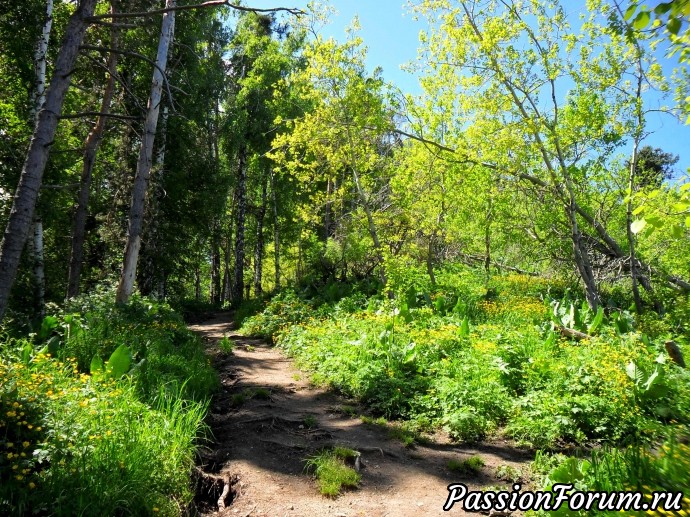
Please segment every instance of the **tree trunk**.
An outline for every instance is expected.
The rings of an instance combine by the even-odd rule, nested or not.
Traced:
[[[11,211],[0,248],[0,321],[6,310],[10,291],[14,282],[22,251],[26,241],[33,217],[37,198],[49,153],[54,137],[65,96],[69,86],[80,46],[88,25],[86,19],[92,16],[97,0],[83,0],[70,18],[56,62],[55,70],[45,97],[45,103],[39,112],[33,135],[15,194]]]
[[[264,221],[267,208],[267,187],[268,177],[265,173],[262,178],[262,190],[261,205],[257,213],[257,234],[254,258],[254,284],[255,296],[259,297],[263,294],[262,283],[263,265],[264,243]]]
[[[435,250],[434,252],[435,244],[435,236],[436,238],[435,231],[430,237],[428,242],[427,257],[426,263],[427,271],[432,286],[436,286],[436,280],[433,267],[434,267],[434,260]]]
[[[213,231],[211,239],[211,283],[210,302],[213,304],[219,304],[222,298],[221,291],[221,263],[219,225],[218,221],[214,221],[213,226]]]
[[[153,148],[158,120],[164,76],[167,63],[168,49],[173,39],[175,10],[164,13],[156,61],[156,67],[154,67],[151,91],[147,107],[147,113],[132,194],[132,199],[129,216],[128,231],[122,270],[116,296],[116,303],[127,303],[133,290],[137,264],[141,242],[145,202],[151,170]],[[166,8],[175,7],[175,0],[166,0]]]
[[[299,284],[302,278],[302,251],[303,253],[302,246],[302,230],[301,226],[299,230],[298,241],[298,252],[296,272],[296,283]]]
[[[273,210],[273,226],[274,248],[274,261],[275,283],[275,289],[276,291],[280,290],[280,250],[279,227],[277,197],[275,181],[275,174],[272,169],[271,174],[272,208]]]
[[[93,169],[98,148],[101,143],[107,120],[107,116],[99,116],[92,130],[87,137],[84,144],[83,164],[76,210],[73,219],[72,241],[67,292],[68,299],[78,295],[80,287],[80,277],[83,264],[83,251],[85,239],[85,232]],[[108,81],[105,88],[101,104],[100,112],[104,114],[109,113],[112,99],[115,89],[115,79],[117,72],[117,66],[119,54],[115,52],[111,52],[108,59]],[[111,33],[111,39],[110,48],[117,49],[118,44],[118,29],[114,26]],[[114,7],[111,7],[111,12],[114,12]]]
[[[639,138],[635,137],[633,143],[633,147],[629,170],[628,181],[628,189],[629,193],[626,205],[626,231],[629,248],[629,254],[630,274],[634,301],[637,314],[643,313],[643,307],[638,284],[638,265],[635,253],[635,238],[632,229],[632,194],[635,188],[635,176],[638,160],[638,156]]]
[[[332,236],[331,227],[332,229],[332,204],[333,186],[333,182],[331,178],[328,178],[327,183],[326,199],[324,215],[324,242],[328,243],[328,239]]]
[[[47,52],[53,18],[53,0],[48,0],[46,4],[46,17],[41,34],[35,46],[34,60],[35,78],[32,103],[30,112],[32,125],[37,122],[37,116],[45,101],[46,70],[47,62]],[[28,250],[32,264],[34,297],[34,306],[42,318],[45,314],[45,274],[42,219],[35,209],[31,231],[32,237],[29,241]]]
[[[200,301],[201,297],[201,280],[200,269],[198,265],[195,269],[195,297],[196,301]]]
[[[383,262],[383,258],[382,249],[373,217],[372,212],[360,181],[358,173],[353,166],[352,171],[357,194],[361,204],[364,209],[366,215],[368,228],[369,233],[372,239],[379,263],[382,269],[381,278],[383,284],[385,285],[387,281],[385,269]]]
[[[53,18],[53,0],[47,0],[46,5],[46,19],[40,36],[36,44],[34,56],[35,78],[35,82],[33,90],[33,101],[31,107],[31,113],[32,123],[36,122],[36,116],[45,102],[46,80],[47,51]]]
[[[246,193],[247,161],[247,151],[246,144],[242,144],[239,150],[238,157],[238,178],[236,190],[237,195],[236,218],[235,253],[234,276],[231,295],[232,305],[237,306],[243,301],[244,285],[245,238],[244,240],[246,210],[247,206]]]
[[[41,219],[35,216],[32,226],[31,235],[27,242],[27,249],[31,258],[32,265],[33,287],[33,304],[42,319],[45,315],[45,277],[44,254],[43,228]]]
[[[569,219],[571,228],[571,236],[576,266],[585,287],[585,296],[588,304],[592,311],[596,312],[600,303],[599,294],[591,265],[579,228],[573,203],[566,208],[567,215]]]

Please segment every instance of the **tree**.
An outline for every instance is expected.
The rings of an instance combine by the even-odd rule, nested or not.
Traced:
[[[36,203],[51,144],[52,145],[65,96],[69,87],[79,49],[88,25],[88,20],[94,12],[96,0],[83,0],[70,18],[58,56],[43,107],[40,111],[15,195],[13,201],[12,208],[0,248],[0,319],[4,316],[11,288],[16,275],[22,250],[26,241],[33,218]]]
[[[431,17],[432,34],[426,37],[429,75],[424,82],[427,90],[450,97],[460,131],[454,136],[456,159],[483,166],[515,182],[531,184],[537,194],[551,198],[561,206],[562,216],[553,223],[566,229],[571,245],[571,261],[584,285],[587,301],[593,309],[600,304],[597,273],[593,260],[622,261],[627,272],[634,264],[646,270],[637,260],[629,260],[629,251],[619,241],[625,234],[620,227],[606,225],[618,206],[612,194],[611,175],[608,171],[608,158],[638,126],[635,107],[638,97],[625,94],[624,72],[635,69],[638,55],[634,45],[597,23],[597,17],[611,10],[599,2],[590,2],[591,14],[579,33],[571,30],[563,9],[558,5],[548,6],[536,1],[514,2],[505,0],[480,5],[476,2],[422,2],[418,9]],[[610,215],[603,217],[594,215],[594,207],[605,207]],[[659,68],[645,61],[654,78]],[[687,286],[683,280],[673,277],[670,281]]]
[[[386,103],[385,88],[378,71],[372,75],[366,74],[364,65],[365,51],[360,37],[353,36],[345,44],[339,45],[335,41],[318,38],[305,49],[305,56],[308,66],[288,77],[290,86],[302,100],[306,110],[301,117],[288,122],[290,131],[276,138],[271,156],[283,170],[310,185],[311,202],[329,209],[345,202],[350,193],[354,193],[353,208],[361,209],[366,230],[371,242],[375,259],[374,265],[379,268],[381,278],[385,284],[384,248],[380,227],[376,219],[376,206],[385,204],[388,187],[386,160],[390,153],[391,142],[385,140],[392,130],[392,114]],[[324,235],[330,235],[331,230],[327,228]]]
[[[163,86],[168,57],[168,50],[173,38],[174,29],[175,11],[171,10],[163,14],[159,44],[154,69],[150,95],[148,101],[146,118],[133,189],[124,259],[116,296],[116,302],[121,303],[126,303],[132,294],[141,243],[145,202],[153,159],[153,149],[160,108]],[[175,0],[166,0],[165,7],[171,9],[175,7]]]

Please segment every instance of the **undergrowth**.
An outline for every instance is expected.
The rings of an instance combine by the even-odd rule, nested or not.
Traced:
[[[289,292],[276,296],[263,311],[245,321],[243,332],[270,337],[312,375],[312,381],[335,389],[367,406],[375,415],[407,422],[408,429],[426,430],[441,426],[456,440],[473,442],[496,436],[510,437],[520,446],[555,451],[578,447],[607,447],[598,460],[617,472],[625,472],[620,455],[643,453],[651,460],[640,468],[639,478],[654,486],[663,456],[651,453],[668,434],[686,435],[690,418],[690,374],[669,357],[664,344],[672,339],[682,351],[687,348],[690,306],[682,296],[665,300],[669,310],[663,318],[649,311],[643,315],[636,315],[621,292],[606,293],[607,305],[595,313],[583,303],[577,289],[560,282],[517,274],[497,275],[487,280],[483,271],[451,266],[437,272],[433,287],[423,273],[409,268],[389,271],[388,297],[375,296],[367,299],[356,293],[331,303]],[[688,448],[678,445],[674,450],[679,462],[688,461]],[[670,461],[666,459],[662,471],[668,476]],[[604,480],[601,468],[593,479]]]
[[[189,476],[193,467],[196,443],[205,433],[204,419],[209,396],[217,384],[216,375],[203,353],[200,342],[185,327],[181,319],[166,306],[138,297],[128,306],[115,306],[102,295],[78,300],[68,312],[47,318],[32,340],[5,340],[0,355],[0,514],[99,515],[147,514],[180,515],[192,499]],[[105,368],[91,373],[96,357],[114,362],[118,353],[121,360],[126,353],[127,373]]]
[[[353,460],[357,455],[356,451],[343,447],[335,447],[332,449],[326,449],[307,459],[305,468],[309,471],[313,472],[316,478],[321,494],[330,497],[335,497],[340,494],[343,488],[356,488],[361,480],[361,475],[345,463],[348,460]]]

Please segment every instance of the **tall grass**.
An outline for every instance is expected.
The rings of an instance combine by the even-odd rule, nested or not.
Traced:
[[[0,355],[0,514],[101,515],[180,515],[191,501],[190,474],[194,464],[196,446],[204,436],[208,399],[218,381],[198,340],[188,332],[179,318],[166,307],[139,299],[130,307],[117,307],[96,299],[90,312],[69,318],[58,317],[51,336],[41,336],[51,343],[47,349],[23,340],[6,344]],[[121,379],[89,375],[88,368],[92,353],[106,357],[120,344],[130,345],[136,367]]]

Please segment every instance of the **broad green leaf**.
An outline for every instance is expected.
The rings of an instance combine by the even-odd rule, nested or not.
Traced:
[[[626,367],[626,372],[629,378],[638,386],[642,381],[644,374],[637,366],[632,360]]]
[[[647,27],[650,22],[651,17],[649,11],[640,11],[637,15],[632,23],[634,29],[638,30],[642,30]]]
[[[469,324],[468,318],[466,317],[462,320],[459,333],[460,337],[468,337],[470,333]]]
[[[636,11],[638,7],[637,3],[632,3],[626,10],[624,15],[624,19],[627,21],[631,19],[632,16]]]
[[[682,238],[685,232],[683,227],[679,225],[675,224],[672,227],[672,234],[673,238],[678,239]]]
[[[687,218],[686,216],[685,223],[686,227],[689,227],[690,229],[690,216],[688,216]]]
[[[636,234],[643,230],[647,225],[647,223],[645,219],[638,219],[631,224],[631,231],[635,234]]]
[[[602,323],[604,318],[604,314],[603,307],[599,306],[596,314],[592,321],[587,330],[590,335],[596,332]]]
[[[672,6],[672,2],[665,2],[667,3],[662,3],[658,5],[654,8],[654,12],[656,15],[660,15],[664,14],[670,10]]]
[[[96,355],[92,358],[90,365],[90,373],[93,375],[98,373],[102,373],[104,370],[104,364],[103,360],[100,356]]]
[[[690,189],[690,182],[686,182],[688,183],[685,183],[679,187],[679,191],[682,192],[686,191]]]
[[[656,228],[662,228],[664,225],[664,218],[661,217],[656,215],[655,215],[645,218],[645,219],[647,223],[655,227]]]
[[[28,365],[31,359],[32,354],[33,350],[33,346],[29,343],[27,342],[22,349],[21,355],[22,361],[25,365]]]
[[[667,25],[667,29],[671,34],[676,35],[678,34],[681,28],[682,24],[681,20],[677,18],[672,18],[668,21]]]
[[[633,210],[632,213],[632,214],[636,216],[643,212],[645,210],[645,206],[644,205],[640,205],[640,206]]]
[[[119,346],[111,355],[107,363],[107,372],[110,377],[117,379],[129,371],[131,360],[130,348],[123,344]]]

